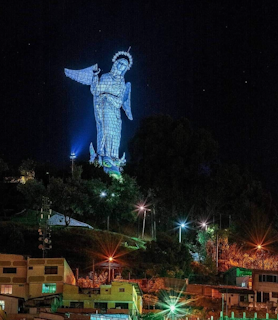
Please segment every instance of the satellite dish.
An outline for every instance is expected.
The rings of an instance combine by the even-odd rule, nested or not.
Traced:
[[[41,243],[38,247],[39,249],[43,249],[43,245]]]

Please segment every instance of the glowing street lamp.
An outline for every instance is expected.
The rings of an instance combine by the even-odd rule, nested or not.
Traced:
[[[205,222],[201,222],[201,227],[205,229],[206,232],[207,230],[208,225],[207,222],[203,221]]]
[[[108,258],[108,282],[110,285],[111,277],[111,262],[113,262],[113,257],[111,256],[109,257]]]
[[[181,223],[179,226],[179,243],[181,243],[182,237],[182,228],[186,228],[186,223]]]
[[[147,208],[143,205],[139,205],[138,208],[139,211],[142,212],[143,212],[143,219],[142,234],[142,239],[144,239],[145,226],[146,214],[147,211],[151,211],[151,210]]]
[[[169,314],[172,320],[174,320],[175,319],[176,307],[174,304],[170,304],[169,307]]]
[[[100,194],[100,197],[103,198],[107,196],[107,193],[104,191],[103,190]]]
[[[74,166],[74,162],[76,158],[76,155],[73,151],[70,156],[71,162],[71,166],[72,176],[73,174]]]
[[[257,244],[259,245],[256,245],[257,252],[260,251],[261,252],[262,262],[262,268],[264,271],[264,256],[265,250],[264,252],[263,245],[261,244]]]
[[[173,314],[174,313],[176,309],[175,305],[170,305],[170,310]]]

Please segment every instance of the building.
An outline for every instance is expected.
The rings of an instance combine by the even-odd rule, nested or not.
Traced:
[[[62,301],[63,285],[66,284],[76,285],[75,276],[64,258],[29,258],[25,259],[22,255],[0,254],[0,308],[5,310],[8,313],[18,313],[23,307],[23,301],[25,307],[35,307],[44,305],[50,307],[53,303],[57,304],[57,300]]]
[[[252,270],[240,267],[232,267],[224,273],[224,284],[229,285],[231,285],[245,288],[252,289]]]
[[[27,273],[27,263],[26,259],[22,256],[9,254],[0,254],[0,308],[4,310],[8,313],[18,313],[18,311],[23,305],[23,301],[25,301],[28,296]]]
[[[256,308],[276,308],[278,301],[278,271],[258,270],[253,270],[253,274],[252,278],[253,284],[253,289],[255,292]]]
[[[186,289],[186,293],[197,297],[199,296],[206,297],[217,300],[224,300],[228,308],[248,308],[250,304],[253,304],[254,300],[254,291],[249,289],[235,286],[223,285],[211,285],[193,284],[189,284]]]
[[[123,313],[128,314],[131,316],[136,316],[142,313],[142,291],[137,283],[121,282],[115,281],[108,285],[102,285],[98,288],[80,289],[79,287],[65,284],[64,286],[63,299],[63,306],[66,308],[96,309],[101,313],[119,313],[117,314]]]

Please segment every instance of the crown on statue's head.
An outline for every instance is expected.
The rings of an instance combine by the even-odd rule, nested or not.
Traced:
[[[128,65],[127,70],[131,70],[129,69],[131,68],[133,63],[133,59],[131,55],[128,51],[126,52],[124,51],[120,51],[118,52],[113,56],[112,61],[113,63],[117,60],[121,58],[124,58],[128,60]]]

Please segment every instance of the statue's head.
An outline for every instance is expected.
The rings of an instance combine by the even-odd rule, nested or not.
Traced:
[[[129,52],[119,51],[121,52],[116,53],[113,58],[112,60],[113,64],[111,71],[114,75],[115,74],[119,75],[124,76],[125,72],[131,68],[133,61],[132,57]]]
[[[117,60],[113,63],[112,70],[111,70],[113,74],[118,74],[116,75],[124,76],[127,70],[128,66],[128,61],[125,59],[120,59],[118,60]]]

